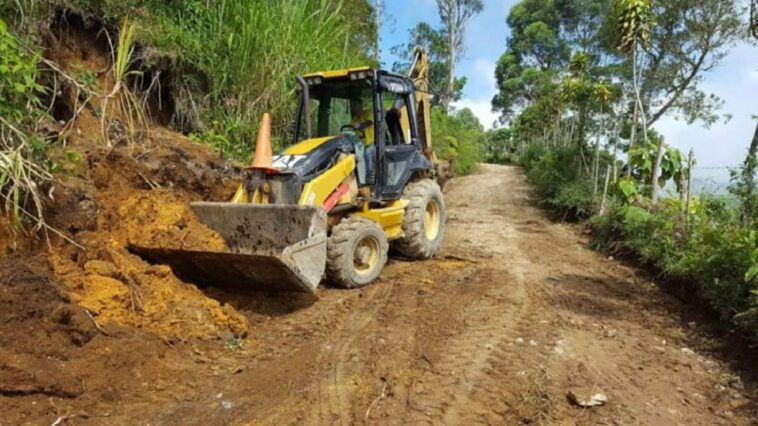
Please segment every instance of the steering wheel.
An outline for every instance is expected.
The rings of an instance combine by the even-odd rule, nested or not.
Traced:
[[[361,138],[365,138],[365,133],[363,129],[359,129],[358,127],[348,124],[345,124],[347,125],[343,125],[340,129],[340,132],[344,132],[346,130],[352,131],[356,134]]]

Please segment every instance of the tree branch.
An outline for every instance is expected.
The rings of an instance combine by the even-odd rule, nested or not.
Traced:
[[[697,62],[690,71],[690,72],[674,93],[651,117],[647,124],[651,126],[659,119],[671,109],[676,102],[682,95],[698,75],[702,66],[705,61],[706,57],[710,54],[710,50],[709,46],[706,46],[700,55]]]

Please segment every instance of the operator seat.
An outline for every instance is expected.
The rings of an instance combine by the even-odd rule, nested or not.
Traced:
[[[402,126],[401,125],[401,116],[400,112],[397,108],[393,107],[388,110],[386,114],[386,122],[388,130],[390,136],[388,144],[395,145],[400,145],[405,143]]]

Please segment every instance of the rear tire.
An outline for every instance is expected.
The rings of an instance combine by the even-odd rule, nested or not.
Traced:
[[[332,229],[332,233],[327,242],[327,279],[335,285],[345,288],[354,288],[366,285],[374,281],[380,274],[387,261],[388,245],[387,239],[383,229],[375,222],[368,219],[357,217],[350,217],[343,220]]]
[[[429,259],[436,255],[440,249],[443,238],[445,222],[445,206],[441,190],[438,184],[430,179],[424,179],[407,184],[402,197],[410,201],[406,209],[402,227],[404,233],[404,237],[393,242],[393,248],[403,255],[413,259]]]

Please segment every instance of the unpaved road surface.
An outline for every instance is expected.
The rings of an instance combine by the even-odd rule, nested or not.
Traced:
[[[755,407],[750,397],[752,383],[743,383],[724,363],[692,346],[703,341],[677,313],[682,305],[629,268],[588,249],[586,240],[571,226],[552,222],[532,203],[520,168],[483,165],[472,175],[454,180],[446,190],[448,216],[445,247],[439,259],[423,262],[392,261],[379,282],[358,291],[324,289],[316,301],[253,296],[241,301],[238,295],[219,293],[251,318],[253,332],[246,350],[251,355],[242,371],[218,381],[190,400],[164,407],[153,422],[182,423],[192,420],[204,423],[303,424],[656,424],[667,425],[756,424]],[[583,409],[572,406],[565,396],[570,390],[580,396],[603,392],[609,400],[605,406]],[[233,406],[224,410],[220,398]]]
[[[587,248],[587,239],[574,226],[552,222],[532,203],[520,168],[482,165],[472,175],[453,180],[446,189],[448,216],[444,250],[437,259],[419,262],[392,259],[378,282],[359,290],[320,289],[316,298],[284,294],[248,294],[208,288],[205,293],[235,307],[250,322],[250,336],[244,341],[171,343],[134,341],[133,359],[109,363],[116,373],[107,391],[92,391],[82,382],[83,395],[73,399],[6,395],[6,412],[22,413],[33,425],[65,416],[60,424],[276,424],[320,425],[395,424],[496,425],[537,424],[756,425],[754,351],[742,357],[721,339],[713,339],[686,315],[691,308],[657,288],[642,273]],[[568,391],[583,399],[600,392],[607,397],[606,405],[582,409],[567,401]],[[101,335],[90,344],[100,353],[109,355],[117,343]]]

